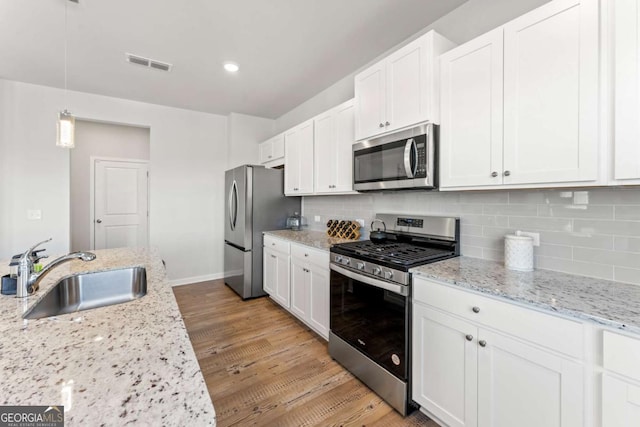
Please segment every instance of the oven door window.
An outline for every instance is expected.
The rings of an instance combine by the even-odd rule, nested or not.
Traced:
[[[406,381],[408,376],[407,358],[408,354],[408,334],[409,308],[407,304],[407,297],[348,278],[332,270],[331,274],[330,315],[330,327],[331,331],[397,377]]]

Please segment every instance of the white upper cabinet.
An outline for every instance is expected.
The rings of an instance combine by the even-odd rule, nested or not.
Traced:
[[[314,168],[314,120],[309,120],[284,133],[285,143],[285,195],[293,195],[293,196],[313,194],[314,180],[313,172]]]
[[[503,116],[503,29],[499,28],[450,51],[440,56],[441,72],[441,132],[440,183],[442,187],[493,185],[502,184]]]
[[[268,167],[280,166],[284,164],[284,148],[285,144],[284,137],[284,132],[271,138],[259,145],[260,163]]]
[[[504,179],[504,184],[522,184],[598,180],[599,102],[599,0],[555,0],[505,25],[504,30]]]
[[[430,31],[359,74],[355,76],[356,140],[361,140],[426,121],[438,123],[438,76],[437,57],[455,45],[434,31]]]
[[[613,22],[614,58],[613,70],[614,84],[614,142],[613,153],[614,161],[612,178],[616,180],[615,184],[640,184],[640,3],[636,0],[616,0],[608,2]]]
[[[598,0],[554,0],[516,19],[441,56],[442,125],[440,130],[441,189],[488,188],[519,188],[570,185],[600,185],[599,143],[599,17]]]
[[[315,194],[345,193],[352,192],[353,186],[352,167],[352,148],[354,141],[354,100],[350,100],[314,118],[314,132]]]

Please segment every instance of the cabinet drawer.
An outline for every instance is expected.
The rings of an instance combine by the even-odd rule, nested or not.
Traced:
[[[311,248],[309,246],[293,243],[291,245],[291,256],[304,260],[325,268],[328,268],[329,264],[329,259],[330,257],[329,252]]]
[[[284,240],[273,237],[268,235],[264,235],[264,246],[283,253],[288,254],[290,253],[289,242]]]
[[[603,335],[603,365],[606,370],[612,371],[636,380],[640,381],[640,347],[640,340],[604,330]]]
[[[415,278],[413,283],[414,299],[421,302],[511,335],[537,344],[582,360],[584,351],[583,342],[583,328],[580,322],[564,319],[558,317],[479,295],[475,293],[458,289],[420,278]]]

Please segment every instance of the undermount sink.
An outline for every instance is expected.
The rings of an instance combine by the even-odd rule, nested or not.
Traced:
[[[80,274],[67,277],[62,279],[37,303],[22,316],[26,319],[35,319],[76,312],[84,310],[127,302],[143,297],[147,292],[146,270],[142,266],[129,268]]]

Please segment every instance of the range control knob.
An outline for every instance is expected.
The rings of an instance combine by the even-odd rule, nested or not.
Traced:
[[[341,263],[343,261],[343,257],[338,255],[336,255],[334,259],[337,263]]]
[[[376,275],[381,275],[382,271],[380,267],[375,267],[373,270],[373,274]]]
[[[349,265],[350,265],[351,261],[350,258],[344,258],[342,262],[344,263],[342,264]]]
[[[362,270],[366,269],[365,268],[365,264],[361,262],[358,262],[356,265],[357,269]]]
[[[388,270],[386,270],[385,272],[384,270],[384,275],[385,279],[392,279],[393,277],[393,272]]]

